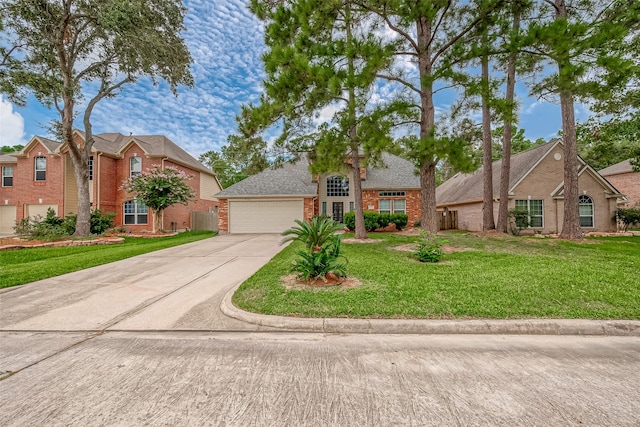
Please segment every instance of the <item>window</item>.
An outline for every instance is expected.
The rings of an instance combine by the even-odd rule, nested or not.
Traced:
[[[3,166],[2,169],[2,187],[12,187],[13,185],[13,167],[11,166]]]
[[[332,176],[327,178],[327,197],[338,197],[349,196],[349,179],[345,177]]]
[[[405,199],[395,199],[391,200],[387,199],[379,200],[379,213],[390,213],[388,214],[397,213],[406,213],[406,203]]]
[[[89,180],[93,180],[94,169],[94,165],[93,160],[94,162],[94,157],[92,156],[90,156],[88,160],[88,173],[89,177],[88,178]]]
[[[45,181],[46,179],[46,157],[42,156],[39,156],[34,158],[35,171],[34,178],[35,181]]]
[[[379,200],[379,213],[391,213],[391,200]]]
[[[124,203],[124,224],[134,225],[139,224],[147,224],[148,219],[148,211],[147,206],[140,202],[136,200],[132,200]]]
[[[327,204],[326,202],[322,202],[322,216],[326,216],[327,214]]]
[[[380,191],[379,194],[380,197],[405,197],[406,194],[405,191]]]
[[[142,172],[142,162],[140,157],[131,157],[130,160],[130,177],[132,178],[138,175]]]
[[[594,227],[594,208],[593,201],[591,197],[586,195],[580,195],[579,198],[579,205],[580,227]]]
[[[352,201],[350,202],[349,203],[349,211],[352,212],[354,211],[354,202]]]
[[[518,209],[526,209],[529,213],[529,219],[530,227],[535,227],[540,228],[544,226],[543,217],[543,200],[515,200],[515,207]]]

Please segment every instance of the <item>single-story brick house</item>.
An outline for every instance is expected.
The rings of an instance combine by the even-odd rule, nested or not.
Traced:
[[[563,143],[558,139],[548,143],[511,156],[510,172],[509,209],[520,207],[529,209],[531,226],[528,231],[546,234],[561,232],[564,210]],[[583,160],[579,157],[579,185],[580,221],[584,232],[595,231],[616,231],[616,225],[611,219],[617,206],[626,201],[623,195],[609,182]],[[436,190],[437,209],[442,210],[458,211],[458,228],[473,231],[482,231],[483,167],[470,174],[458,173],[441,185]],[[492,164],[493,174],[494,212],[497,218],[501,172],[501,159]]]
[[[153,221],[147,207],[119,188],[124,180],[156,165],[162,168],[172,166],[194,177],[188,182],[196,194],[195,199],[187,205],[175,205],[165,210],[163,229],[182,229],[191,228],[191,212],[214,212],[218,205],[216,194],[222,189],[215,174],[174,143],[164,136],[125,136],[119,133],[102,133],[94,136],[94,143],[89,161],[89,189],[92,208],[116,213],[115,224],[134,232],[152,230]],[[77,187],[70,156],[66,144],[36,136],[19,152],[1,156],[2,182],[0,189],[0,234],[11,234],[16,222],[28,216],[45,215],[50,207],[60,216],[77,213]],[[84,144],[84,133],[76,129],[74,137],[76,144]]]
[[[294,219],[307,220],[316,215],[328,215],[337,221],[342,222],[344,213],[355,210],[355,200],[353,188],[353,177],[351,173],[345,176],[338,174],[325,174],[315,177],[311,175],[307,158],[303,157],[296,162],[290,162],[277,169],[268,169],[231,186],[217,194],[219,201],[219,232],[224,233],[279,233],[294,225]],[[384,166],[376,168],[370,167],[359,169],[362,179],[363,205],[364,211],[407,213],[410,225],[421,216],[420,205],[420,184],[412,163],[399,157],[383,152],[382,159]]]
[[[640,206],[640,172],[634,172],[630,160],[632,159],[628,159],[608,167],[599,171],[599,174],[604,177],[622,193],[625,195],[628,201],[627,205],[630,207]]]

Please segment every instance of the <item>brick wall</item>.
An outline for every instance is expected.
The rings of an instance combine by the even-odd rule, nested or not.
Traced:
[[[311,220],[316,213],[316,207],[317,199],[315,198],[305,198],[304,201],[304,220],[307,221]]]
[[[401,191],[405,191],[405,197],[398,196],[388,197],[386,196],[382,198],[386,200],[404,199],[406,203],[406,212],[408,216],[408,227],[413,227],[416,221],[421,218],[420,190],[398,190]],[[379,208],[379,190],[363,190],[363,211],[371,211],[378,212]]]
[[[16,220],[18,221],[24,218],[28,204],[57,206],[58,214],[62,214],[64,210],[63,184],[64,180],[64,167],[63,156],[48,153],[47,148],[37,141],[32,146],[25,157],[17,157],[17,163],[13,165],[14,171],[13,187],[0,187],[0,200],[2,204],[12,205],[16,206]],[[36,182],[34,178],[35,160],[39,156],[46,157],[46,180]]]
[[[229,222],[228,199],[219,199],[218,225],[219,233],[223,234],[228,233],[229,229]]]
[[[607,176],[606,179],[619,191],[626,196],[629,201],[628,204],[629,207],[640,206],[640,172],[631,172],[627,173]]]

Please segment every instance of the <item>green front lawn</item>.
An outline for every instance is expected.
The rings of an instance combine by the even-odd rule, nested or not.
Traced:
[[[447,234],[450,246],[463,250],[446,254],[439,264],[423,264],[414,260],[411,253],[398,251],[392,247],[417,242],[418,237],[392,234],[370,234],[371,238],[382,239],[381,243],[343,244],[343,253],[348,258],[348,273],[362,282],[361,286],[350,289],[332,287],[288,290],[281,282],[281,276],[287,275],[296,250],[302,247],[298,244],[290,245],[240,287],[233,297],[234,304],[246,310],[260,313],[307,317],[408,318],[534,318],[640,319],[640,237],[589,238],[583,243],[524,237],[489,238],[456,232]]]
[[[214,232],[202,231],[195,232],[191,231],[172,236],[157,238],[141,238],[125,237],[125,242],[121,244],[90,246],[35,248],[30,248],[0,251],[0,288],[19,285],[91,267],[116,261],[138,255],[188,243],[214,236]]]

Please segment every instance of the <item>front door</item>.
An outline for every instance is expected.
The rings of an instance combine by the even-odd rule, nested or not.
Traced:
[[[337,222],[342,223],[343,221],[344,207],[344,203],[342,202],[333,202],[333,220]]]

